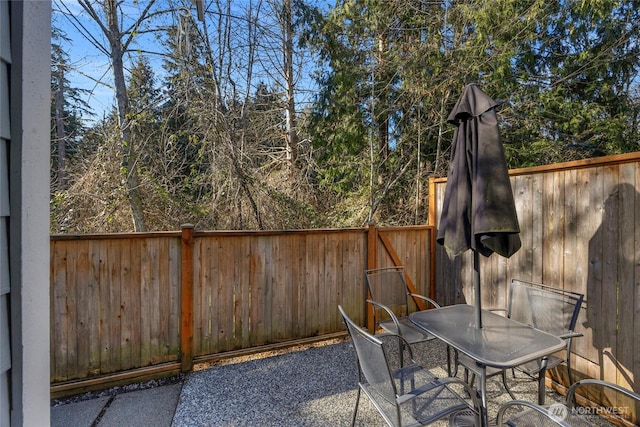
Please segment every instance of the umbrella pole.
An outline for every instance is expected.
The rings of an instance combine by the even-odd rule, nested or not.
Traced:
[[[477,251],[473,251],[474,257],[474,286],[475,304],[476,308],[475,313],[475,322],[477,330],[482,328],[481,309],[481,301],[480,278],[480,268],[479,255]]]

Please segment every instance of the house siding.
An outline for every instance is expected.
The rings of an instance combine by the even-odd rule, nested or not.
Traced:
[[[50,68],[51,2],[11,2],[0,0],[0,426],[46,426],[50,425],[49,362],[49,292],[48,245],[49,223],[48,207],[49,185],[50,103]]]
[[[10,426],[10,406],[9,379],[11,364],[11,351],[9,335],[9,306],[10,288],[7,226],[9,214],[8,159],[7,153],[10,136],[9,103],[9,68],[11,61],[9,24],[9,11],[8,2],[0,0],[0,426]]]

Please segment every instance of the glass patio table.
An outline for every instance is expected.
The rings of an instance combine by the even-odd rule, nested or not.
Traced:
[[[483,408],[483,423],[487,426],[486,371],[488,367],[503,369],[509,369],[533,360],[542,359],[542,368],[539,375],[538,386],[538,404],[544,404],[546,360],[547,356],[565,348],[566,343],[558,337],[490,311],[482,310],[482,329],[476,328],[475,324],[474,305],[460,304],[439,308],[415,312],[410,315],[410,319],[418,326],[476,362],[476,370],[471,369],[479,377],[481,401]]]

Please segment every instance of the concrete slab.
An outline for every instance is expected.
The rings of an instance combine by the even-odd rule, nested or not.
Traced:
[[[182,383],[174,384],[120,394],[116,396],[98,423],[98,427],[137,427],[141,426],[170,427],[171,425],[182,387]]]
[[[56,406],[51,408],[51,427],[67,427],[71,426],[78,427],[91,427],[104,407],[111,397],[107,396],[99,398]]]

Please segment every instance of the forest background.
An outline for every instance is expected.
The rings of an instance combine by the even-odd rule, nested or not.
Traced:
[[[510,169],[640,150],[640,79],[640,11],[631,0],[487,0],[483,1],[387,0],[339,0],[321,5],[311,0],[128,0],[54,0],[51,69],[51,233],[103,233],[178,229],[187,222],[199,229],[287,229],[361,226],[372,220],[382,225],[425,224],[430,176],[446,176],[454,127],[446,120],[465,85],[475,83],[500,103],[500,127]],[[93,54],[103,55],[109,65],[108,74],[93,76],[96,90],[106,85],[113,93],[111,107],[102,113],[90,105],[88,90],[74,86],[73,73],[90,74],[68,52],[81,40]]]

